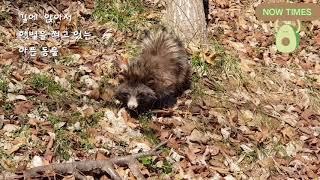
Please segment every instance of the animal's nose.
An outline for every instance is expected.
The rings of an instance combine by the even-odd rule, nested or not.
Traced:
[[[128,103],[127,102],[127,107],[132,110],[136,109],[138,105],[137,100],[135,97],[130,97]]]
[[[137,106],[132,104],[128,104],[128,108],[132,110],[133,110],[137,108]]]

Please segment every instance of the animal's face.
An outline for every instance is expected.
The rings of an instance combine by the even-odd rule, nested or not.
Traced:
[[[116,98],[124,104],[131,110],[137,110],[138,108],[149,107],[155,102],[156,98],[155,92],[149,87],[141,83],[133,85],[128,84],[130,83],[125,82],[121,84],[120,85],[116,92]]]

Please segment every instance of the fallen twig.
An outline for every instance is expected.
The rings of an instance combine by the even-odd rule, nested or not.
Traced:
[[[25,171],[20,175],[18,175],[11,177],[5,177],[5,179],[29,179],[54,176],[57,174],[65,175],[69,174],[73,174],[77,179],[85,179],[85,176],[82,174],[91,173],[96,173],[98,172],[103,173],[107,173],[112,179],[119,180],[121,179],[120,175],[116,171],[113,164],[120,166],[128,166],[135,177],[139,179],[144,179],[143,175],[137,168],[137,162],[138,164],[137,158],[145,156],[156,155],[160,153],[159,148],[164,145],[169,141],[166,141],[161,143],[151,150],[146,152],[143,152],[126,156],[119,157],[115,157],[110,159],[104,160],[94,160],[80,161],[68,163],[53,164],[49,165],[41,166],[29,169]]]

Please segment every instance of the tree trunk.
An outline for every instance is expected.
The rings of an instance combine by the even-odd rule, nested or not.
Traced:
[[[202,44],[206,44],[207,35],[206,28],[206,16],[205,16],[203,0],[167,0],[167,11],[164,17],[164,22],[166,26],[177,34],[187,45],[198,46]]]

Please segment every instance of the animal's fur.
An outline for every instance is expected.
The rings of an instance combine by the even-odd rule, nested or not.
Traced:
[[[190,87],[191,77],[191,68],[188,62],[188,56],[181,42],[171,34],[164,30],[153,33],[146,33],[142,43],[142,52],[137,58],[129,63],[127,71],[124,74],[124,81],[121,83],[116,92],[116,98],[118,99],[130,109],[137,110],[143,110],[156,107],[155,106],[164,105],[164,101],[168,100],[168,98],[176,97],[182,94],[187,89]]]

